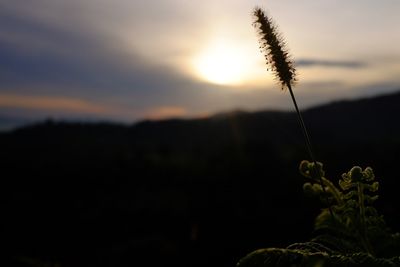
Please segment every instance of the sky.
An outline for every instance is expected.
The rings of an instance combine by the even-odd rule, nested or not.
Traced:
[[[210,0],[196,1],[174,0],[141,1],[133,0],[0,0],[0,129],[21,123],[51,118],[61,120],[134,122],[143,119],[194,118],[232,110],[292,110],[289,93],[282,91],[267,67],[259,48],[258,37],[253,25],[252,9],[256,6],[264,8],[277,24],[295,63],[299,80],[294,88],[300,107],[305,108],[333,101],[381,94],[400,90],[400,1],[396,0],[264,0]]]

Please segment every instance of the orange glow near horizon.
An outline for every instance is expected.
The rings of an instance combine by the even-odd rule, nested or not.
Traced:
[[[0,94],[0,107],[11,108],[20,108],[40,110],[60,110],[76,112],[91,113],[103,113],[108,110],[100,105],[93,104],[84,100],[75,98],[62,97],[54,96],[25,96],[9,94]]]
[[[0,94],[0,108],[8,108],[32,110],[48,112],[61,112],[71,114],[82,114],[108,116],[115,117],[123,120],[148,119],[156,120],[177,117],[184,117],[188,115],[188,110],[180,106],[155,106],[151,108],[141,109],[135,109],[127,107],[118,107],[110,105],[95,104],[86,100],[70,97],[48,96],[25,96],[10,94]],[[126,114],[135,114],[137,117],[131,115],[127,116]]]
[[[161,107],[156,107],[146,111],[143,115],[144,118],[156,120],[169,118],[174,117],[182,117],[186,115],[187,115],[187,111],[185,108],[178,106],[159,106]]]

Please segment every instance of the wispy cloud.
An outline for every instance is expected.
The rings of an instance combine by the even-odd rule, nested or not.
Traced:
[[[66,112],[81,113],[97,114],[106,113],[108,109],[100,105],[96,104],[80,99],[64,97],[40,96],[26,96],[7,94],[0,94],[0,109],[5,108],[14,108],[36,110],[58,111],[62,110]]]
[[[83,99],[71,97],[42,95],[38,96],[32,95],[28,95],[8,94],[0,93],[0,114],[3,114],[3,119],[10,117],[5,114],[19,114],[19,118],[32,119],[39,114],[43,114],[45,118],[49,117],[53,117],[52,114],[62,118],[62,114],[72,117],[80,116],[87,118],[105,118],[123,121],[131,122],[136,119],[152,119],[156,120],[174,117],[184,117],[190,115],[188,111],[185,107],[176,105],[166,106],[158,105],[158,106],[139,108],[125,106],[113,105],[109,103],[102,103],[90,101]],[[21,116],[21,113],[26,113],[26,116]]]
[[[315,59],[298,59],[300,60],[296,60],[296,66],[301,67],[317,67],[338,68],[349,68],[353,69],[364,68],[368,66],[369,65],[365,62],[359,61],[336,60]]]

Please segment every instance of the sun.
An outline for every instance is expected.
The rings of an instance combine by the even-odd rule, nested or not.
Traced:
[[[215,84],[224,85],[236,85],[241,83],[244,81],[246,74],[246,68],[248,64],[245,56],[245,52],[243,48],[239,46],[233,46],[234,42],[230,42],[223,40],[218,40],[211,43],[194,58],[193,64],[197,75],[202,79]]]

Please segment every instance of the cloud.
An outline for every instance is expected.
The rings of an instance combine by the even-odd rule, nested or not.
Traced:
[[[22,110],[29,114],[34,107],[38,118],[64,113],[66,117],[70,117],[74,107],[76,114],[80,112],[85,116],[89,113],[98,117],[128,120],[137,120],[144,117],[159,118],[170,116],[191,116],[226,109],[241,102],[234,95],[213,85],[196,81],[168,65],[150,61],[138,53],[133,46],[132,51],[127,51],[119,46],[119,39],[109,39],[96,27],[90,28],[90,24],[78,27],[75,22],[70,26],[59,22],[52,24],[53,19],[25,10],[20,14],[15,11],[0,9],[0,48],[0,80],[0,94],[7,95],[30,96],[25,99],[8,99],[7,114],[12,113],[11,109],[20,114]],[[4,114],[5,106],[0,111]],[[52,102],[56,104],[49,108]]]
[[[81,99],[85,101],[137,112],[133,117],[140,118],[140,111],[152,106],[177,106],[189,100],[191,93],[198,92],[197,96],[202,94],[198,89],[201,85],[168,66],[161,64],[151,63],[136,52],[133,47],[129,52],[118,46],[119,40],[106,38],[96,27],[90,28],[90,24],[79,27],[75,24],[69,26],[58,22],[53,25],[51,17],[45,19],[34,12],[30,13],[15,4],[14,9],[0,9],[0,78],[2,82],[0,86],[0,93],[7,94],[30,95],[39,99],[42,95],[46,100],[49,96],[57,98]]]
[[[301,67],[314,67],[345,68],[356,69],[360,68],[364,68],[368,66],[367,62],[357,61],[336,60],[311,59],[299,59],[301,60],[296,60],[296,66]]]
[[[58,111],[62,110],[66,112],[80,113],[99,114],[108,112],[106,108],[96,104],[80,99],[64,97],[39,96],[26,96],[7,94],[0,94],[0,108],[19,108],[24,109],[43,110],[52,111],[56,110]]]

